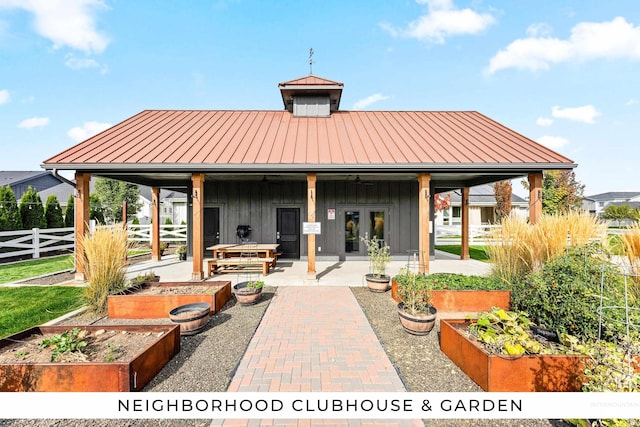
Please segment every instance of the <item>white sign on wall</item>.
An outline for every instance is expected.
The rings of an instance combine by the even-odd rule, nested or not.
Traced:
[[[317,235],[321,234],[321,223],[319,222],[303,222],[303,234],[312,234]]]
[[[327,209],[327,219],[330,220],[335,220],[335,216],[336,212],[335,209]]]

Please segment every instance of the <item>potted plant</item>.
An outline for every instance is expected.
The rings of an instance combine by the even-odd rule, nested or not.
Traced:
[[[393,278],[398,284],[398,292],[401,300],[398,304],[397,308],[401,324],[406,332],[416,335],[427,335],[433,329],[437,315],[437,310],[431,303],[431,286],[424,275],[411,272],[407,268],[403,268],[399,274]]]
[[[262,295],[262,291],[264,286],[264,282],[257,280],[248,280],[250,281],[240,282],[233,286],[234,293],[238,302],[242,305],[252,305],[257,303],[260,299]]]
[[[390,276],[386,275],[386,270],[387,266],[391,260],[390,253],[390,247],[385,244],[383,240],[379,239],[374,235],[372,239],[362,238],[361,239],[367,247],[367,251],[371,267],[371,273],[365,275],[365,280],[370,291],[375,292],[386,292],[389,288],[390,280]]]
[[[159,245],[160,256],[164,255],[164,253],[167,249],[169,245],[165,242],[161,242]]]
[[[178,259],[181,261],[186,261],[187,257],[187,250],[186,245],[180,245],[176,250],[176,254],[178,255]]]

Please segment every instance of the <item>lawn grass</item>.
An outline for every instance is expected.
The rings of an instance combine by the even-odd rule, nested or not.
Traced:
[[[31,278],[43,275],[69,270],[74,268],[73,255],[58,256],[38,259],[18,262],[10,264],[0,265],[0,283],[8,283]]]
[[[489,262],[489,259],[485,251],[485,246],[469,246],[469,254],[470,258],[476,260],[484,262]],[[460,255],[461,251],[461,245],[436,245],[435,249],[439,250],[456,255]]]
[[[25,286],[21,287],[6,287],[0,288],[0,328],[0,338],[2,338],[25,329],[45,323],[83,306],[82,295],[84,288],[65,286]]]

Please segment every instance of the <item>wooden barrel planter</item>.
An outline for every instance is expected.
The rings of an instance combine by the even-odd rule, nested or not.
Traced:
[[[366,274],[365,279],[369,290],[373,292],[383,293],[389,290],[390,277],[385,275],[378,277],[374,274]]]
[[[169,316],[172,321],[180,326],[180,335],[184,336],[196,334],[203,330],[208,322],[210,309],[211,307],[209,303],[200,302],[183,305],[175,308],[169,312]]]
[[[397,309],[400,321],[405,331],[411,334],[421,336],[428,335],[434,327],[437,315],[437,309],[433,306],[429,306],[429,313],[418,313],[417,315],[413,315],[404,310],[404,302],[400,302],[397,307]]]
[[[239,304],[243,306],[248,306],[256,304],[260,300],[262,296],[262,287],[256,288],[248,287],[248,282],[240,282],[233,286],[234,294]]]

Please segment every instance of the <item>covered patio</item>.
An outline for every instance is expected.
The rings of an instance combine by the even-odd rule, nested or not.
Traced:
[[[319,284],[323,277],[322,262],[337,269],[341,262],[367,259],[362,239],[375,237],[390,245],[393,255],[400,258],[410,250],[419,254],[419,269],[425,273],[435,271],[430,264],[434,255],[434,195],[455,189],[462,193],[462,261],[468,260],[469,213],[468,208],[469,189],[473,186],[518,178],[528,179],[530,221],[535,224],[542,212],[542,171],[575,168],[573,161],[475,111],[341,111],[339,107],[344,84],[312,75],[278,84],[284,108],[280,111],[144,111],[43,162],[44,169],[76,170],[76,235],[84,235],[89,227],[89,182],[94,175],[152,187],[152,259],[160,260],[160,188],[184,192],[188,198],[188,254],[191,260],[191,280],[203,280],[207,274],[205,260],[212,245],[237,243],[236,227],[245,226],[253,229],[248,241],[279,245],[282,261],[306,262],[306,269],[298,273],[309,284]]]

